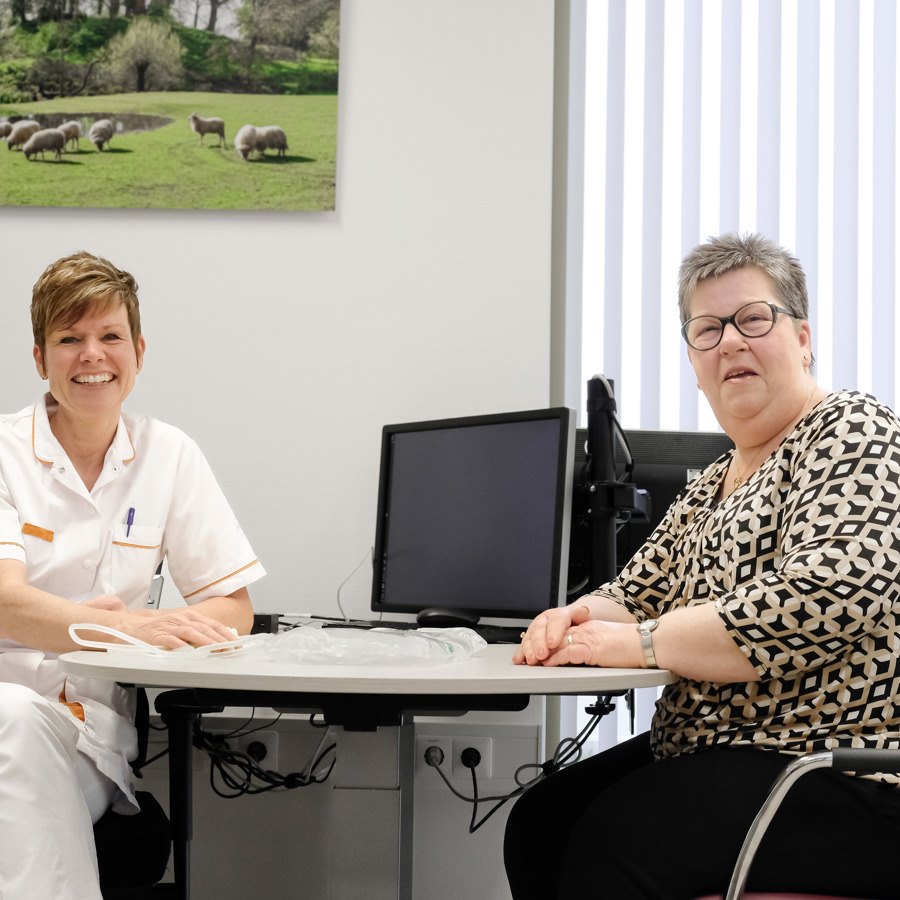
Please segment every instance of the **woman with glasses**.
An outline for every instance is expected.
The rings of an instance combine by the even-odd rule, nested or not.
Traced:
[[[679,302],[687,351],[701,389],[735,448],[694,479],[676,500],[657,529],[616,580],[565,608],[544,612],[529,626],[513,661],[530,665],[660,666],[678,677],[662,691],[650,732],[552,775],[524,794],[510,814],[504,848],[514,900],[539,897],[686,898],[724,892],[748,828],[781,768],[794,756],[838,746],[900,747],[900,713],[897,709],[900,589],[900,425],[893,411],[870,396],[853,391],[826,392],[814,379],[805,277],[797,259],[761,236],[730,234],[693,249],[681,265]],[[867,898],[897,896],[900,884],[892,859],[900,840],[900,779],[894,775],[859,776],[822,769],[801,780],[780,809],[750,873],[750,889],[847,894]]]

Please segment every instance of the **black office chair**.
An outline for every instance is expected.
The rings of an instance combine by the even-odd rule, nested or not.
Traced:
[[[103,900],[141,900],[171,895],[171,886],[158,884],[166,873],[171,849],[172,834],[169,820],[160,804],[151,793],[139,790],[136,794],[141,810],[135,815],[121,815],[110,810],[93,826]],[[146,762],[149,728],[149,707],[146,692],[138,688],[135,723],[138,733],[138,756],[131,764],[136,777],[140,777],[140,769]]]
[[[748,876],[755,856],[767,828],[790,789],[801,776],[816,769],[828,767],[841,771],[850,771],[859,773],[900,772],[900,750],[836,748],[832,750],[804,755],[788,763],[776,780],[746,836],[724,900],[860,900],[852,897],[832,895],[785,893],[744,893]],[[723,900],[721,895],[704,896],[696,900]]]

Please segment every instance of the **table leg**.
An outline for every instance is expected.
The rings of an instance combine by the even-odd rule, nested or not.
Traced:
[[[398,831],[399,848],[398,871],[398,900],[413,900],[413,851],[414,833],[413,824],[414,802],[415,744],[415,727],[413,719],[404,717],[404,721],[398,730],[398,772],[400,800],[400,819]]]
[[[183,710],[167,710],[161,714],[168,728],[169,746],[170,812],[173,841],[173,874],[177,900],[190,900],[190,844],[192,837],[192,752],[194,724],[198,713]]]
[[[335,768],[332,823],[331,900],[356,900],[364,895],[368,900],[412,900],[413,823],[414,725],[409,721],[400,725],[380,728],[375,732],[342,731],[338,739],[338,764]]]

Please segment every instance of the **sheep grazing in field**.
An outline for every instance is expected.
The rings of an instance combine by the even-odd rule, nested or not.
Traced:
[[[94,143],[98,150],[102,152],[105,145],[109,143],[115,132],[115,127],[111,121],[107,119],[101,119],[94,122],[89,129],[89,139]]]
[[[257,140],[256,143],[256,148],[261,155],[265,155],[265,150],[270,149],[276,151],[278,155],[284,156],[288,147],[285,132],[278,126],[265,126],[256,129]]]
[[[205,118],[196,114],[192,114],[188,117],[192,130],[200,135],[200,145],[203,145],[203,139],[206,134],[214,134],[219,136],[219,146],[224,146],[225,142],[225,125],[223,119],[216,117]]]
[[[257,131],[255,127],[249,124],[243,126],[236,135],[234,141],[234,145],[237,151],[244,160],[248,160],[251,152],[257,148]]]
[[[33,120],[21,120],[13,124],[11,131],[7,137],[8,149],[12,150],[14,147],[24,145],[33,134],[40,130],[40,124]]]
[[[76,150],[80,148],[79,142],[81,135],[81,130],[79,122],[75,120],[71,120],[60,125],[58,130],[62,131],[66,138],[66,145],[73,144]]]
[[[12,129],[12,123],[3,120],[0,124],[0,138],[6,139],[10,133]]]
[[[28,161],[39,152],[43,160],[45,151],[49,150],[54,152],[57,160],[61,159],[63,149],[66,142],[66,135],[59,129],[52,128],[37,130],[26,142],[23,147],[23,152]]]

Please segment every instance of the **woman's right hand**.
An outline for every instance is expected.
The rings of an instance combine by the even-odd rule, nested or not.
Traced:
[[[189,607],[163,610],[134,610],[127,608],[118,596],[104,595],[89,599],[83,603],[84,607],[111,611],[123,614],[119,631],[155,646],[173,649],[185,646],[201,646],[214,643],[229,642],[235,639],[234,631],[218,621],[202,614]]]
[[[152,645],[170,649],[176,649],[186,646],[202,646],[210,644],[234,641],[237,635],[234,630],[220,622],[196,611],[189,607],[156,611],[154,615],[147,616],[145,611],[129,611],[126,627],[129,635]]]
[[[523,634],[521,643],[514,653],[512,659],[514,664],[539,665],[560,645],[571,626],[582,624],[591,617],[590,610],[586,605],[576,604],[571,606],[546,610],[534,619]]]

